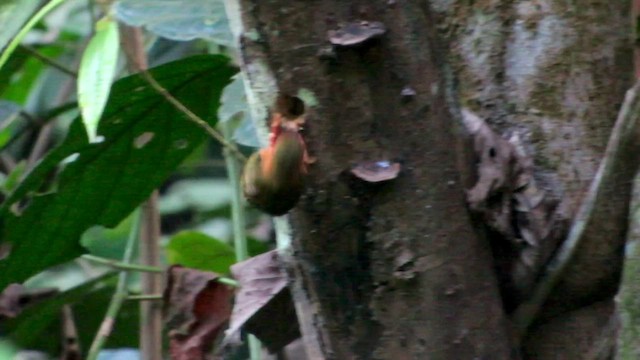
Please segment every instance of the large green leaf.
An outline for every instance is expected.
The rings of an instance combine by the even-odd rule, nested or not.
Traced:
[[[233,44],[223,0],[119,0],[115,5],[115,13],[119,20],[133,26],[144,26],[150,31],[168,39],[183,41],[200,38],[210,40],[218,44],[228,46]]]
[[[119,50],[119,39],[117,23],[107,16],[96,23],[96,32],[88,44],[83,54],[78,76],[78,100],[86,130],[90,141],[94,142],[97,137],[97,130],[99,121],[107,102],[111,85],[116,73]]]
[[[0,289],[13,282],[20,282],[49,267],[70,260],[84,252],[78,240],[84,231],[95,224],[113,228],[166,179],[179,164],[206,136],[202,130],[189,121],[141,78],[136,75],[119,80],[113,86],[108,103],[99,126],[99,132],[103,138],[101,142],[89,144],[82,124],[78,119],[74,122],[65,141],[48,155],[27,177],[0,208],[0,241],[12,243],[10,255],[0,262]],[[221,93],[235,71],[224,56],[203,55],[163,65],[152,70],[152,75],[179,100],[194,112],[214,126]],[[47,177],[64,158],[68,163],[59,175],[54,192],[32,196],[26,209],[15,211],[19,201],[38,190]]]
[[[229,273],[229,268],[235,261],[235,253],[232,247],[221,241],[199,232],[191,231],[184,231],[177,234],[171,238],[166,248],[168,262],[171,264],[176,264],[191,268],[219,273]]]

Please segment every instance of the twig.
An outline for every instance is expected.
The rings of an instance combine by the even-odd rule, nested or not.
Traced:
[[[28,158],[27,164],[29,168],[33,167],[36,162],[40,159],[45,152],[50,141],[51,136],[53,132],[53,122],[46,122],[41,128],[35,143]],[[69,78],[64,84],[58,94],[55,101],[56,105],[63,105],[70,96],[74,89],[76,82],[74,78]],[[78,64],[82,51],[79,51],[75,55],[74,64]],[[88,40],[83,44],[82,49],[86,48]]]
[[[70,305],[66,304],[62,309],[62,320],[63,334],[62,345],[63,351],[61,356],[61,360],[79,360],[82,358],[77,328],[74,319],[73,313]]]
[[[130,264],[115,260],[100,257],[88,254],[86,254],[81,256],[82,259],[92,262],[104,265],[111,267],[115,269],[122,270],[143,272],[156,273],[164,273],[164,271],[161,267],[141,265],[135,264]],[[215,281],[231,286],[238,287],[239,285],[237,281],[233,279],[225,277],[218,277]]]
[[[94,0],[90,0],[88,1],[87,2],[87,10],[90,16],[90,22],[91,26],[89,26],[90,37],[91,36],[92,38],[95,34],[95,26],[92,25],[97,23],[98,19],[96,15]]]
[[[226,149],[232,153],[234,157],[243,162],[246,162],[246,156],[239,151],[237,147],[226,139],[216,130],[205,121],[198,116],[181,103],[179,100],[174,97],[163,87],[158,83],[148,71],[143,70],[139,73],[149,84],[152,87],[179,111],[186,115],[189,120],[207,132],[210,136],[216,140]]]
[[[637,82],[627,93],[610,137],[605,154],[587,193],[582,202],[573,222],[566,240],[562,244],[545,269],[541,279],[534,289],[532,297],[517,308],[512,317],[513,322],[520,335],[524,334],[527,329],[535,319],[550,293],[558,282],[577,250],[588,226],[594,218],[594,212],[598,209],[600,202],[609,200],[601,198],[602,191],[611,185],[611,176],[616,164],[626,152],[625,146],[638,146],[640,142],[640,125],[638,119],[640,115],[640,82]],[[638,161],[632,164],[624,164],[630,167],[638,167]]]
[[[229,148],[225,148],[223,152],[227,169],[228,176],[232,191],[232,222],[234,238],[234,246],[237,261],[242,261],[249,257],[245,231],[245,225],[244,210],[242,204],[242,196],[240,192],[240,183],[239,176],[240,172],[239,165],[235,158],[233,157]],[[220,124],[222,132],[226,137],[230,137],[230,130],[229,125],[226,121]]]
[[[154,273],[162,273],[165,271],[159,267],[132,264],[126,263],[115,260],[109,259],[87,254],[84,255],[82,255],[82,259],[92,262],[105,265],[111,267],[115,269],[131,271],[147,272]]]
[[[143,205],[143,222],[140,245],[140,260],[144,265],[160,267],[160,238],[161,234],[160,223],[160,216],[158,208],[158,191],[154,190],[149,198]],[[162,360],[162,309],[156,302],[145,302],[140,303],[140,350],[142,359],[149,360]],[[120,24],[119,28],[123,49],[127,57],[127,64],[130,71],[146,72],[148,65],[147,57],[144,49],[142,29]],[[161,292],[163,286],[161,277],[156,274],[142,273],[142,296],[153,295]]]
[[[0,146],[0,150],[6,149],[19,139],[28,129],[35,128],[39,128],[45,125],[50,121],[54,119],[61,114],[65,113],[67,111],[72,110],[77,108],[77,102],[69,102],[49,110],[43,115],[36,118],[23,110],[19,113],[21,117],[27,120],[28,124],[18,128],[12,136],[4,145]]]
[[[17,164],[15,160],[14,160],[12,156],[6,153],[0,153],[0,168],[2,168],[6,174],[7,174],[11,173],[16,166]]]
[[[42,127],[37,137],[34,145],[28,158],[27,163],[29,168],[33,167],[36,162],[40,159],[46,150],[49,143],[49,140],[53,130],[53,126],[50,122]]]
[[[146,294],[144,295],[131,295],[127,297],[127,300],[142,301],[159,301],[163,299],[163,296],[160,294]]]
[[[215,280],[220,283],[235,287],[239,287],[239,283],[237,281],[230,278],[223,277],[219,277],[215,279]]]
[[[117,286],[104,319],[93,341],[88,355],[86,360],[96,360],[107,339],[110,335],[118,313],[128,294],[127,285],[129,275],[129,271],[122,271],[119,275]],[[126,245],[122,263],[131,263],[133,258],[134,251],[140,227],[141,218],[139,209],[134,210],[134,218],[133,222]]]
[[[77,72],[73,71],[62,64],[44,55],[36,50],[30,47],[21,45],[20,48],[24,50],[37,59],[44,63],[44,64],[56,69],[63,73],[75,78],[79,77],[78,76]]]
[[[136,69],[145,81],[157,92],[161,95],[179,111],[185,115],[190,121],[204,130],[209,135],[220,143],[224,148],[229,150],[238,160],[245,162],[247,159],[245,155],[241,153],[235,145],[227,140],[222,134],[212,127],[204,120],[194,113],[171,94],[159,83],[157,81],[145,67],[139,66]],[[125,45],[124,50],[130,60],[135,57]]]
[[[160,217],[158,207],[158,201],[159,195],[157,190],[154,190],[151,196],[143,205],[143,226],[141,230],[140,253],[140,260],[142,264],[150,266],[160,267]],[[140,305],[140,343],[141,359],[148,360],[162,360],[162,309],[161,304],[150,302],[142,302]],[[142,287],[142,295],[147,295],[156,294],[162,292],[163,284],[163,278],[157,274],[149,273],[143,273],[141,277]]]

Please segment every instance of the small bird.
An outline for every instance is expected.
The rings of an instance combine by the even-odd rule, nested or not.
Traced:
[[[304,120],[301,116],[294,119],[289,119],[277,111],[272,118],[269,146],[258,151],[251,155],[244,167],[242,178],[242,186],[244,194],[250,204],[273,216],[279,216],[284,214],[294,207],[302,193],[307,169],[308,157],[304,140],[300,133],[300,127]]]

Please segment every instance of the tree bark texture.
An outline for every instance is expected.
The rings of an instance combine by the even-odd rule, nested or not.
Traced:
[[[461,102],[484,116],[493,128],[504,134],[517,133],[525,142],[529,154],[534,157],[536,176],[549,196],[558,202],[556,216],[569,220],[574,216],[603,156],[605,146],[625,92],[631,85],[633,70],[630,37],[630,1],[591,1],[587,3],[560,1],[476,1],[473,6],[463,6],[461,1],[434,1],[433,6],[438,9],[453,55],[450,59],[459,78]],[[632,180],[634,175],[634,166],[622,167],[615,170],[616,181],[601,196],[609,200],[597,210],[595,224],[586,234],[577,253],[543,310],[542,319],[532,334],[545,334],[545,341],[533,336],[525,343],[526,355],[532,358],[552,358],[583,359],[591,351],[588,339],[594,340],[609,327],[609,321],[592,321],[606,314],[613,317],[613,306],[594,306],[591,311],[579,310],[576,315],[572,311],[601,301],[610,302],[617,291],[620,278]],[[555,339],[564,339],[566,346],[559,346]],[[638,154],[625,154],[631,159]],[[575,317],[586,320],[580,323]]]
[[[246,71],[259,65],[269,67],[280,91],[305,98],[309,106],[304,137],[316,162],[311,165],[306,192],[290,217],[294,229],[293,256],[288,264],[294,279],[292,287],[309,356],[315,359],[508,359],[514,356],[507,317],[502,306],[489,241],[475,229],[465,202],[465,191],[473,185],[474,166],[469,162],[470,138],[461,125],[459,103],[482,116],[493,129],[504,136],[518,134],[528,155],[534,159],[536,179],[554,205],[558,233],[565,231],[596,171],[632,73],[628,1],[593,0],[586,4],[562,0],[501,1],[497,0],[369,1],[273,1],[239,0],[245,30],[240,39]],[[589,341],[611,329],[612,303],[619,282],[632,174],[623,168],[617,169],[616,182],[606,193],[610,205],[598,213],[599,225],[590,230],[561,283],[556,288],[525,347],[524,358],[582,359],[593,352]],[[379,39],[352,46],[331,46],[329,32],[362,21],[383,23],[387,32]],[[402,165],[398,178],[382,183],[367,183],[349,172],[354,166],[371,161],[396,161]]]

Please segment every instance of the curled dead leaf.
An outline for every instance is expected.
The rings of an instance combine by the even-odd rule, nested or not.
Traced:
[[[546,263],[562,238],[558,233],[563,227],[556,212],[557,201],[550,199],[546,192],[538,186],[534,177],[534,166],[532,157],[528,155],[518,133],[514,132],[508,140],[493,131],[483,119],[468,109],[462,109],[462,118],[465,128],[474,138],[474,150],[478,159],[478,178],[476,184],[467,191],[467,201],[471,210],[481,215],[484,223],[496,233],[491,238],[501,237],[500,241],[492,241],[497,270],[500,280],[505,307],[509,312],[524,299],[528,297],[542,268]]]
[[[234,306],[229,328],[227,332],[225,341],[232,342],[241,328],[255,335],[272,352],[277,351],[300,336],[295,310],[287,284],[287,278],[280,264],[277,251],[273,250],[232,266],[232,273],[240,285]]]
[[[225,327],[231,314],[232,288],[217,281],[219,274],[175,266],[168,268],[168,283],[164,293],[165,307],[165,321],[169,330],[171,358],[175,360],[196,360],[209,359],[212,347],[221,330]]]

